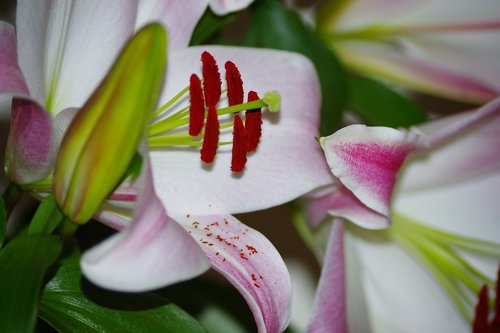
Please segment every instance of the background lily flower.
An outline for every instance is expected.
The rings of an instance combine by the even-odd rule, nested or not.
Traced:
[[[353,0],[341,2],[329,1],[318,12],[317,27],[327,42],[339,55],[347,66],[361,74],[382,78],[414,90],[443,97],[470,102],[483,102],[493,99],[500,90],[500,65],[496,56],[500,50],[500,5],[497,1],[483,0],[471,2],[466,0],[388,1],[380,0]]]
[[[401,140],[399,144],[386,140],[381,141],[369,131],[379,132],[380,138],[390,136],[391,129],[367,129],[361,137],[359,125],[349,127],[321,141],[333,173],[339,180],[339,189],[333,194],[318,198],[308,206],[310,223],[315,227],[328,215],[336,217],[332,229],[316,300],[316,305],[310,328],[310,332],[318,332],[322,329],[335,327],[341,332],[346,330],[346,311],[350,332],[468,332],[476,295],[483,283],[492,284],[500,256],[498,221],[499,212],[497,202],[500,177],[500,160],[498,155],[500,120],[500,97],[480,109],[437,120],[420,126],[419,129],[427,138],[431,147],[410,152],[400,171],[401,154],[414,140]],[[356,225],[347,225],[343,241],[344,227],[341,219],[349,220]],[[360,178],[361,171],[369,169],[366,174],[377,177]],[[393,223],[388,229],[376,231],[359,228],[384,228]],[[361,149],[367,145],[373,145],[370,151]],[[330,313],[321,305],[332,307]],[[344,302],[344,289],[348,302]],[[336,297],[337,303],[330,303]]]
[[[260,332],[276,332],[284,330],[289,320],[290,282],[286,268],[279,254],[262,234],[244,225],[229,214],[266,208],[288,201],[330,181],[329,173],[310,172],[306,162],[297,162],[296,156],[302,156],[309,161],[324,163],[322,154],[314,139],[319,119],[319,89],[315,70],[306,58],[287,52],[219,47],[184,48],[192,29],[172,29],[169,40],[185,40],[174,47],[170,45],[166,82],[159,102],[178,111],[188,104],[187,96],[175,97],[188,85],[191,74],[201,72],[200,55],[208,50],[219,63],[230,60],[238,64],[247,91],[254,90],[260,93],[276,89],[282,97],[281,113],[264,115],[261,140],[258,149],[249,156],[245,172],[236,176],[229,170],[231,151],[220,147],[215,162],[209,166],[200,163],[198,147],[155,145],[151,156],[154,184],[159,198],[168,210],[169,217],[182,225],[201,247],[215,269],[225,276],[244,296],[253,312]],[[146,14],[153,12],[146,1],[140,2],[138,12],[133,2],[127,3],[74,2],[71,8],[46,2],[22,2],[18,6],[19,64],[27,80],[31,98],[28,102],[36,107],[36,116],[49,120],[44,129],[49,129],[50,134],[35,139],[52,143],[52,118],[56,115],[55,127],[68,122],[75,110],[81,107],[103,77],[120,48],[136,28],[147,22]],[[114,268],[100,264],[117,257],[125,259],[129,242],[135,243],[135,251],[147,256],[151,264],[171,242],[167,232],[158,232],[158,245],[148,247],[148,237],[138,236],[115,237],[91,251],[99,255],[83,256],[86,275],[96,283],[109,288],[140,291],[163,286],[181,280],[175,273],[162,275],[169,270],[165,267],[160,271],[146,274],[134,265],[141,261],[130,258]],[[99,219],[118,229],[130,226],[132,235],[147,233],[147,223],[130,223],[134,215],[139,222],[145,214],[133,213],[133,202],[139,197],[140,189],[135,182],[120,188],[102,208]],[[25,189],[43,191],[43,186],[50,186],[50,178],[45,183]],[[168,113],[152,119],[151,126],[169,117]],[[231,141],[230,134],[221,130],[221,141]],[[164,12],[180,9],[165,2]],[[159,228],[172,228],[169,223],[158,223]],[[171,24],[166,15],[161,17],[167,27]],[[128,266],[129,275],[125,276],[115,272],[121,272]],[[13,148],[19,138],[11,134]],[[169,272],[175,272],[177,266],[173,262]],[[148,144],[156,141],[151,133]],[[111,277],[122,277],[123,284]],[[18,126],[27,126],[23,120]],[[193,9],[189,14],[200,13]],[[186,33],[182,38],[175,34]]]

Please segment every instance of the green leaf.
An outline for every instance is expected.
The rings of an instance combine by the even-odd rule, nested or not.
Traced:
[[[61,242],[58,237],[42,234],[33,235],[23,234],[8,243],[0,253],[0,332],[33,332],[36,321],[39,297],[43,279],[48,268],[57,259],[62,248]]]
[[[44,198],[36,211],[28,230],[28,234],[38,234],[40,233],[51,234],[63,219],[64,218],[57,206],[55,201],[53,195],[50,195]]]
[[[192,35],[190,45],[200,45],[209,38],[222,28],[234,21],[236,14],[234,13],[222,16],[215,15],[208,7],[204,14],[198,23]]]
[[[0,247],[1,249],[5,236],[6,232],[7,220],[7,213],[5,204],[2,196],[0,194]]]
[[[82,276],[77,262],[73,261],[59,268],[58,272],[45,288],[42,298],[40,309],[40,315],[43,319],[60,332],[82,333],[101,332],[133,333],[148,332],[201,332],[206,333],[205,329],[193,318],[181,309],[161,296],[150,293],[140,294],[121,294],[100,289],[85,281],[81,282]]]
[[[339,126],[342,118],[342,114],[347,101],[347,85],[345,72],[337,57],[321,41],[313,32],[306,28],[298,15],[276,0],[262,0],[255,4],[253,21],[246,44],[250,46],[260,46],[297,52],[302,54],[309,58],[315,65],[321,85],[322,99],[321,122],[320,131],[323,136],[333,133]]]
[[[409,98],[391,89],[385,85],[377,81],[362,77],[349,77],[349,100],[348,104],[349,108],[361,116],[368,125],[386,126],[393,127],[406,127],[423,122],[427,119],[423,110],[413,101]]]

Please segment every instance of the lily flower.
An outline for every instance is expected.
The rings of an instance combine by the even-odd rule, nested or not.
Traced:
[[[353,0],[344,2],[328,1],[317,13],[317,26],[325,41],[341,58],[348,67],[361,74],[383,79],[416,91],[461,101],[482,103],[494,98],[500,90],[500,65],[496,56],[500,50],[500,5],[497,1],[485,0],[471,2],[466,0],[389,1],[379,0]]]
[[[315,141],[319,119],[319,87],[314,67],[306,58],[289,52],[213,46],[186,48],[193,26],[182,29],[170,28],[169,16],[195,23],[191,15],[199,17],[206,7],[206,2],[191,1],[192,10],[186,10],[187,2],[175,7],[169,2],[140,1],[138,9],[134,3],[89,1],[62,3],[19,1],[17,16],[17,60],[12,26],[3,25],[6,36],[2,42],[5,71],[11,71],[20,83],[12,87],[2,80],[2,95],[15,97],[7,167],[10,177],[33,194],[52,191],[52,170],[54,157],[62,135],[75,114],[88,99],[109,70],[112,62],[135,29],[149,21],[147,13],[165,13],[160,19],[169,29],[169,48],[166,75],[157,110],[152,112],[146,139],[150,152],[153,187],[148,175],[142,176],[142,182],[127,180],[104,202],[96,216],[99,220],[123,232],[102,243],[82,257],[82,270],[88,278],[101,286],[118,290],[140,291],[153,289],[177,282],[199,273],[207,264],[196,255],[202,253],[212,266],[238,289],[250,306],[260,332],[280,332],[288,325],[291,291],[288,273],[279,253],[263,235],[243,224],[231,215],[270,207],[293,199],[330,181],[329,173],[311,173],[306,162],[297,162],[296,156],[303,156],[305,160],[322,163],[323,156]],[[229,102],[221,83],[198,87],[190,78],[210,68],[202,81],[222,81],[216,65],[226,63],[227,93],[231,95],[233,78],[238,76],[229,62],[236,64],[245,89],[250,93],[246,101]],[[219,91],[219,96],[204,106],[207,115],[201,134],[190,134],[188,128],[193,114],[190,107],[201,88],[206,103],[207,91]],[[181,277],[178,273],[180,255],[173,258],[173,253],[192,253],[194,269]],[[247,139],[247,162],[243,163],[241,139],[243,117]],[[279,113],[260,112],[260,108],[275,109],[278,100],[272,90],[278,90],[282,99]],[[154,201],[154,209],[144,210],[145,201]],[[190,244],[175,230],[192,236]],[[234,154],[235,171],[231,171]],[[196,248],[190,245],[195,240]],[[168,217],[163,211],[166,206]]]
[[[311,226],[316,227],[326,218],[333,218],[323,269],[316,296],[314,312],[309,328],[310,332],[346,332],[348,327],[351,332],[469,332],[476,295],[484,283],[492,287],[500,254],[499,208],[497,203],[500,181],[500,158],[496,152],[500,144],[500,97],[479,109],[436,120],[422,125],[417,130],[405,131],[379,127],[369,128],[362,125],[352,125],[320,140],[330,167],[337,180],[329,190],[331,194],[322,195],[309,203],[307,210]]]

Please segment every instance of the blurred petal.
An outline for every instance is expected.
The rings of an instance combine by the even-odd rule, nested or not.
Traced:
[[[368,317],[374,332],[406,332],[410,333],[433,332],[446,332],[463,333],[470,332],[470,324],[457,314],[456,309],[446,293],[427,271],[417,262],[400,248],[392,239],[388,239],[378,232],[368,231],[353,226],[349,228],[348,237],[345,237],[346,249],[358,255],[352,259],[358,260],[358,267],[362,268],[347,276],[346,283],[351,284],[350,276],[356,276],[360,280],[368,312]],[[347,299],[351,300],[351,292],[359,291],[348,286]],[[353,323],[357,324],[358,319],[356,313],[352,313]],[[366,332],[362,330],[354,332]]]
[[[264,116],[261,142],[256,152],[249,155],[245,171],[237,176],[230,172],[231,150],[224,147],[219,147],[215,161],[210,167],[204,167],[200,161],[198,149],[161,149],[152,152],[152,164],[159,195],[171,208],[173,213],[186,213],[192,209],[192,203],[197,202],[196,214],[211,214],[245,212],[271,207],[293,199],[317,187],[331,182],[331,176],[319,146],[314,138],[318,135],[319,109],[320,96],[318,83],[314,67],[306,58],[288,52],[230,47],[197,47],[171,52],[165,91],[160,101],[167,101],[188,85],[190,73],[201,71],[199,57],[204,50],[208,50],[220,64],[227,60],[233,61],[239,68],[246,91],[254,90],[262,95],[265,91],[276,90],[281,94],[282,103],[280,112],[271,114],[267,112]],[[221,135],[220,141],[232,141],[231,131],[224,131]]]
[[[16,39],[14,27],[4,22],[0,21],[0,99],[10,98],[13,95],[23,95],[28,96],[29,94],[24,78],[20,70],[17,62]],[[4,110],[0,110],[1,113]]]
[[[155,21],[161,21],[166,27],[168,32],[169,46],[169,50],[177,49],[187,47],[189,43],[195,27],[208,5],[208,0],[183,0],[181,5],[175,0],[139,0],[138,15],[136,25],[136,29],[141,27],[146,24]]]
[[[27,99],[14,98],[12,105],[12,113],[11,126],[7,143],[5,155],[5,167],[7,175],[14,183],[21,184],[27,184],[43,178],[49,173],[52,168],[54,162],[56,151],[54,151],[52,128],[52,120],[50,114],[35,102]]]
[[[16,20],[17,24],[19,45],[19,62],[24,74],[28,79],[28,85],[33,96],[43,105],[47,102],[48,110],[57,112],[67,107],[80,107],[104,76],[127,39],[132,35],[137,11],[137,1],[127,1],[113,0],[104,2],[99,0],[63,2],[22,0],[18,4]],[[81,59],[85,59],[84,65]]]
[[[478,78],[469,76],[432,62],[416,59],[385,47],[373,43],[345,42],[334,47],[345,63],[357,71],[366,75],[376,76],[390,80],[407,87],[443,97],[465,101],[481,103],[491,100],[498,94],[499,90]]]
[[[249,6],[254,0],[209,0],[210,7],[213,12],[218,15],[224,15],[232,12],[241,10]]]
[[[350,125],[325,138],[321,138],[320,142],[325,154],[328,163],[332,172],[342,183],[349,190],[365,205],[376,212],[385,216],[389,216],[389,206],[392,193],[396,180],[396,176],[407,155],[412,151],[425,145],[425,139],[420,135],[411,131],[399,131],[391,128],[379,127],[369,127],[362,125]]]
[[[343,222],[339,220],[333,222],[332,228],[330,232],[327,249],[319,283],[316,293],[312,317],[307,332],[312,333],[325,333],[330,332],[343,333],[347,333],[346,312],[345,285],[343,237],[344,231]]]
[[[424,124],[418,128],[428,136],[433,148],[411,155],[405,165],[398,185],[401,191],[408,191],[436,187],[461,180],[491,170],[500,166],[500,141],[500,97],[476,110],[447,117]]]
[[[176,217],[199,243],[212,263],[213,268],[225,277],[240,292],[247,302],[254,316],[259,332],[264,333],[282,332],[288,326],[291,303],[291,284],[289,275],[281,256],[267,238],[257,231],[246,226],[233,217],[228,215],[196,216],[186,215],[181,217]]]
[[[144,291],[159,288],[197,276],[209,268],[209,264],[204,254],[196,243],[181,226],[167,216],[161,201],[156,196],[150,169],[149,162],[144,159],[142,179],[143,184],[131,227],[119,232],[91,249],[82,256],[81,263],[82,271],[87,278],[99,286],[113,290],[126,291]]]

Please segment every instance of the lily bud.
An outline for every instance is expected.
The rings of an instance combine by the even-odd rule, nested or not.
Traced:
[[[155,105],[160,89],[165,68],[167,39],[165,31],[160,24],[150,24],[142,29],[128,42],[103,81],[74,118],[63,139],[55,167],[54,180],[54,196],[63,213],[75,223],[82,224],[91,218],[104,199],[106,199],[119,183],[130,164],[145,130],[146,122]]]

